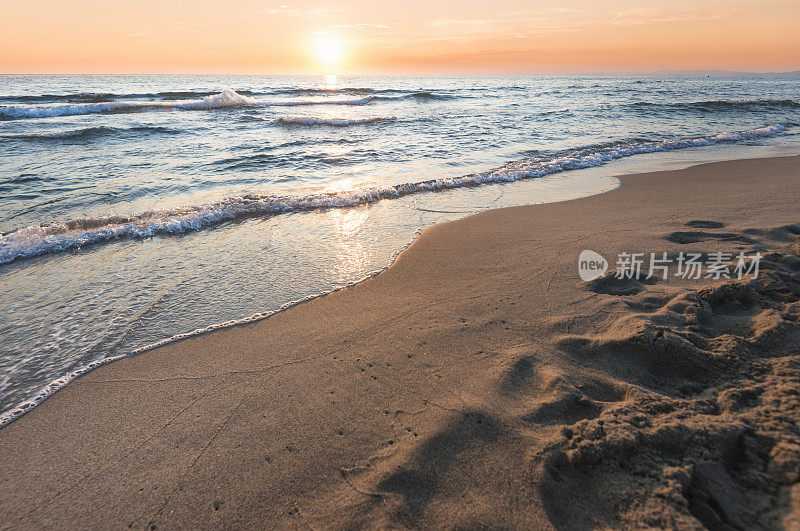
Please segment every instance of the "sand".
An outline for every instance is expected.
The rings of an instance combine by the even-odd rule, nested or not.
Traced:
[[[0,432],[0,524],[4,527],[445,527],[581,528],[662,526],[723,528],[800,528],[800,224],[800,156],[706,164],[684,170],[625,176],[619,189],[576,201],[496,210],[430,228],[386,271],[363,283],[308,302],[260,322],[205,334],[105,366],[79,379]],[[577,256],[587,248],[614,260],[618,252],[760,251],[765,255],[758,280],[602,279],[587,283],[578,279]]]

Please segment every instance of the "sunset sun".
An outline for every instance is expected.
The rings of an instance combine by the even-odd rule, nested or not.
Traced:
[[[323,38],[312,41],[312,49],[315,59],[322,65],[326,67],[334,67],[341,64],[345,55],[345,47],[343,42],[337,38],[330,37],[328,38]]]

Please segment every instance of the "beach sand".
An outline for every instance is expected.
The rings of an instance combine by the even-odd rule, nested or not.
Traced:
[[[359,284],[310,301],[258,322],[208,333],[99,368],[64,388],[31,412],[0,431],[0,526],[5,527],[399,527],[509,527],[564,528],[668,526],[682,527],[800,528],[800,166],[800,156],[706,164],[687,169],[622,177],[622,187],[604,194],[567,202],[490,211],[428,229],[383,273]],[[585,283],[578,278],[577,259],[583,248],[598,251],[614,265],[618,252],[762,252],[765,256],[757,280],[601,280]]]

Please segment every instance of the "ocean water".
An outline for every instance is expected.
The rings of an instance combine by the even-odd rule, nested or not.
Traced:
[[[78,375],[101,364],[192,332],[266,315],[294,301],[345,286],[382,269],[427,226],[490,208],[570,199],[613,189],[621,172],[706,160],[799,152],[800,80],[768,78],[568,77],[479,77],[0,76],[0,426],[16,418]]]

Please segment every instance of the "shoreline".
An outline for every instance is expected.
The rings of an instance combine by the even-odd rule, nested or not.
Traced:
[[[369,272],[356,280],[330,289],[291,300],[272,310],[259,312],[237,319],[214,323],[189,331],[176,334],[112,357],[94,361],[72,372],[49,383],[30,399],[13,411],[0,415],[0,430],[31,411],[45,400],[76,379],[98,368],[120,360],[136,356],[179,341],[218,330],[244,325],[260,321],[303,303],[358,284],[379,274],[389,268],[403,251],[413,244],[421,233],[432,226],[416,230],[412,239],[391,255],[385,266]],[[694,166],[719,162],[791,156],[786,154],[795,150],[793,145],[780,145],[778,146],[757,146],[757,148],[777,151],[777,153],[756,154],[752,153],[731,158],[712,156],[698,152],[692,157],[676,161],[658,160],[642,163],[638,158],[654,155],[662,157],[666,155],[690,154],[680,150],[672,151],[662,151],[614,160],[611,164],[623,165],[626,169],[617,169],[606,177],[617,181],[615,186],[583,195],[555,200],[549,199],[542,203],[526,203],[515,206],[531,206],[571,201],[606,193],[621,186],[620,180],[623,176],[662,171],[675,171],[689,168]],[[569,176],[575,172],[596,171],[605,168],[607,163],[596,166],[591,166],[575,170],[569,170],[537,178],[526,178],[512,183],[535,182],[539,179],[549,179]],[[728,148],[737,147],[734,143],[713,146],[718,151],[723,146]],[[507,205],[488,209],[509,208]],[[511,183],[494,183],[503,186]],[[477,212],[464,217],[468,217],[481,212]]]
[[[369,273],[356,281],[319,293],[288,302],[274,310],[254,314],[240,319],[213,324],[187,332],[178,334],[135,349],[128,353],[101,360],[73,372],[52,382],[32,399],[24,404],[22,408],[5,415],[0,415],[0,430],[27,414],[50,397],[77,379],[97,369],[121,360],[135,357],[175,343],[220,330],[224,330],[259,322],[307,302],[359,284],[380,274],[391,266],[400,254],[406,249],[411,246],[423,230],[419,230],[415,234],[414,239],[394,254],[387,266]]]
[[[68,516],[76,523],[95,524],[123,524],[123,517],[130,516],[139,526],[148,524],[146,516],[152,516],[151,520],[186,524],[194,520],[196,514],[189,508],[212,507],[210,514],[218,513],[226,506],[236,508],[234,521],[245,522],[259,514],[275,524],[298,522],[297,517],[307,511],[318,522],[324,522],[334,515],[341,526],[355,521],[344,518],[336,508],[348,507],[363,517],[362,523],[374,525],[421,525],[447,521],[446,515],[453,513],[453,498],[437,496],[439,488],[435,488],[420,507],[415,492],[431,487],[418,486],[418,476],[396,475],[386,468],[382,474],[363,468],[362,462],[389,463],[417,473],[429,466],[440,471],[443,459],[461,459],[475,444],[482,446],[507,437],[512,431],[515,443],[508,447],[509,454],[521,458],[517,439],[529,436],[511,428],[512,420],[490,411],[492,402],[507,400],[513,409],[521,407],[517,388],[529,372],[536,373],[533,361],[520,365],[520,360],[530,359],[538,349],[535,344],[547,345],[548,351],[570,350],[555,336],[565,323],[536,324],[535,316],[546,321],[548,315],[559,315],[565,320],[563,302],[545,296],[554,283],[560,285],[575,308],[598,303],[596,294],[585,301],[586,291],[577,286],[577,272],[565,269],[565,264],[577,259],[577,254],[565,262],[552,247],[568,241],[572,247],[576,243],[564,234],[564,226],[576,225],[579,236],[585,239],[598,238],[607,245],[618,248],[623,244],[600,225],[575,222],[568,216],[610,208],[621,208],[630,203],[631,196],[640,200],[655,193],[658,200],[651,205],[641,205],[632,213],[618,213],[630,224],[643,223],[642,235],[636,235],[637,228],[626,228],[635,240],[652,243],[661,226],[647,213],[648,207],[665,213],[670,205],[683,211],[702,212],[708,207],[731,217],[722,222],[735,228],[742,224],[753,223],[760,227],[798,222],[798,212],[790,207],[798,194],[796,185],[800,156],[782,158],[743,160],[697,165],[686,169],[625,176],[620,187],[605,193],[563,202],[491,210],[428,228],[387,267],[365,280],[313,298],[247,324],[236,324],[185,339],[107,364],[75,380],[30,412],[0,430],[0,445],[6,454],[14,456],[0,479],[0,491],[8,501],[0,509],[1,521],[10,521],[13,516],[21,516],[30,523],[55,523]],[[301,478],[297,497],[302,499],[297,513],[282,510],[296,488],[286,484],[286,477],[279,481],[281,494],[270,503],[267,513],[255,511],[252,496],[263,489],[244,463],[236,460],[230,446],[223,446],[226,459],[224,464],[199,460],[224,432],[230,443],[246,441],[247,423],[230,427],[234,414],[250,415],[251,427],[257,410],[279,423],[269,403],[282,397],[280,390],[267,391],[263,386],[271,383],[279,387],[288,385],[273,378],[281,373],[304,363],[314,367],[288,380],[297,383],[289,394],[302,403],[315,403],[329,394],[306,389],[301,385],[309,380],[331,386],[331,396],[339,393],[351,396],[351,400],[326,405],[305,419],[291,401],[283,400],[279,410],[304,434],[307,441],[320,441],[332,436],[336,449],[333,455],[340,462],[351,462],[347,467],[339,466],[341,480],[353,489],[354,495],[348,496],[329,491],[341,482],[329,474],[336,469],[319,456],[309,456],[311,467],[330,479],[319,484],[318,475]],[[101,500],[110,500],[109,496],[130,494],[128,488],[151,481],[146,471],[162,470],[161,465],[171,471],[158,486],[172,492],[161,502],[152,501],[160,495],[148,494],[142,499],[132,496],[125,501],[114,504],[115,510],[100,514],[90,511],[82,515],[73,511],[80,505],[92,502],[73,498],[86,495]],[[60,476],[91,476],[103,472],[90,481],[78,479],[74,486],[82,485],[76,492],[70,488],[69,500],[57,502],[59,506],[45,516],[34,510],[23,510],[23,506],[47,497],[44,493],[37,498],[22,486],[36,490],[47,489],[48,484],[61,494],[55,486],[65,479]],[[538,254],[526,244],[519,227],[508,228],[508,221],[527,224],[532,233],[548,234],[540,239],[543,261],[567,278],[550,277],[545,267],[529,278],[522,269],[532,264],[508,257],[512,249],[529,260]],[[713,175],[712,182],[738,190],[739,196],[729,189],[723,190],[724,198],[706,205],[701,199],[654,177],[669,175],[697,188],[708,190],[708,183],[699,182],[696,176],[705,172]],[[339,418],[340,425],[349,417],[348,405],[361,412],[361,419],[372,419],[352,443],[342,447],[340,442],[348,430],[326,430],[314,425],[332,416]],[[373,382],[403,382],[409,386],[406,391],[395,389],[390,393],[402,407],[377,412],[378,421],[373,418],[372,392],[387,392],[381,388],[374,389],[360,380],[361,375],[369,375]],[[257,464],[249,457],[243,461],[260,470],[280,461],[284,476],[291,476],[291,470],[302,471],[293,454],[301,453],[293,444],[285,444],[280,457],[274,457],[275,449],[264,452]],[[211,500],[200,504],[200,499],[213,498],[212,493],[222,490],[220,474],[247,477],[245,492],[234,495],[235,501]],[[478,377],[463,368],[444,367],[424,346],[435,342],[442,358],[468,365],[474,362],[491,376]],[[445,313],[453,315],[454,309],[463,314],[457,322],[439,322],[442,318],[431,312],[429,302],[443,298],[459,308],[450,308]],[[113,441],[85,441],[85,447],[75,435],[83,432],[81,428],[65,420],[62,416],[82,418],[95,428],[89,432],[92,439],[104,433]],[[564,397],[559,395],[555,409],[566,408],[565,419],[570,420],[576,415],[570,408],[604,410],[612,400],[594,399],[593,404],[563,405]],[[507,293],[521,289],[511,281],[522,282],[532,288],[527,294],[548,303],[548,311],[532,307],[532,302],[520,296],[513,303]],[[774,188],[769,194],[743,176],[743,171],[756,172],[770,169],[769,183]],[[448,449],[437,443],[443,437],[452,442],[464,439],[464,430],[471,435],[465,450],[447,458]],[[186,435],[211,426],[219,427],[200,449],[186,439]],[[428,434],[422,443],[415,434],[417,427],[394,425],[390,419],[403,419],[397,423],[413,424],[406,419],[422,415]],[[181,420],[188,410],[203,400],[219,403],[220,411],[198,411],[193,421]],[[548,503],[541,503],[539,513],[532,509],[524,511],[527,523],[553,524],[553,515],[540,512]],[[364,340],[362,327],[380,335],[374,322],[394,331],[386,341],[392,348],[387,352],[380,337]],[[359,499],[361,491],[370,492],[397,509],[376,511],[369,503]],[[427,358],[421,366],[392,369],[393,376],[379,375],[377,357],[388,367],[399,366],[413,359]],[[148,444],[156,444],[156,439],[163,436],[176,443],[175,449],[160,442],[164,454],[159,458],[150,453],[140,454]],[[525,323],[514,325],[516,341],[509,341],[504,324],[520,318],[517,303],[525,308]],[[746,196],[754,201],[752,218],[743,218],[743,213],[735,211],[737,201]],[[61,468],[61,473],[47,468],[59,456],[77,461],[74,468]],[[488,345],[474,358],[457,354],[464,348],[477,343]],[[34,462],[30,479],[10,472],[27,462]],[[104,472],[118,465],[128,470],[116,472],[118,485],[109,485],[110,479]],[[490,501],[507,505],[496,497],[501,493],[493,491],[476,500],[477,505]],[[425,322],[420,322],[420,312],[433,319],[428,326],[439,332],[432,336],[423,330]],[[129,453],[120,456],[115,450],[115,441],[124,441],[131,445]],[[694,242],[715,250],[727,240],[711,240]],[[444,375],[429,372],[432,367],[450,375],[455,383],[439,384]],[[472,253],[468,247],[475,235],[483,245],[478,253]],[[485,387],[501,379],[499,395],[494,397]],[[728,240],[742,243],[746,237],[742,231],[729,233],[727,228],[720,234],[732,234],[737,237]],[[499,294],[504,294],[493,311],[486,304],[487,297],[494,299]],[[409,335],[400,334],[398,326],[391,323],[411,323]],[[98,415],[79,413],[87,405],[99,407]],[[89,394],[109,399],[111,404],[94,403]],[[415,382],[419,370],[425,370],[428,382]],[[448,415],[454,409],[464,413],[455,423]],[[616,395],[615,384],[601,391],[600,395]],[[38,425],[60,418],[51,431]],[[131,460],[146,465],[140,473],[131,468]],[[539,435],[553,438],[550,427],[538,429]],[[350,350],[367,351],[373,349],[382,353],[351,355]],[[529,215],[548,228],[545,232],[535,224],[530,226]],[[548,388],[551,383],[536,391],[541,394],[560,393]],[[395,307],[386,308],[387,286],[392,286],[389,298]],[[415,351],[406,358],[392,354],[401,350]],[[420,392],[430,387],[431,397],[419,400]],[[469,423],[476,418],[487,425],[478,429]],[[250,450],[265,450],[258,442],[249,442]],[[346,360],[354,373],[333,366],[340,365]],[[467,478],[451,478],[453,485],[463,485]],[[182,494],[184,483],[193,485],[192,493]],[[347,381],[362,383],[358,389],[348,389]],[[495,254],[504,259],[498,262],[482,259]],[[719,173],[732,172],[737,175],[729,181]],[[587,326],[566,320],[566,328]],[[380,442],[388,432],[395,433],[390,442]],[[659,222],[668,225],[680,217],[673,212],[669,221]],[[174,403],[155,404],[168,396],[172,397]],[[297,354],[316,350],[318,355],[303,357]],[[273,336],[284,341],[272,350]],[[603,218],[607,226],[615,218],[606,213]],[[302,320],[314,323],[315,330],[308,330]],[[532,334],[536,340],[520,341],[521,337]],[[557,365],[556,354],[548,353],[552,364]],[[475,459],[467,459],[464,464],[477,467]],[[622,314],[616,300],[612,313]],[[541,489],[530,495],[546,498]],[[467,396],[454,401],[452,393]],[[592,385],[589,374],[579,375]],[[515,238],[505,235],[503,228],[515,234]],[[168,382],[179,389],[163,389]],[[36,458],[32,452],[37,448],[43,452]],[[772,212],[778,204],[783,205],[781,212]],[[680,195],[687,205],[675,203]],[[548,214],[554,214],[557,221],[546,219]],[[461,287],[451,276],[461,277]],[[460,258],[455,264],[448,253]],[[274,440],[268,447],[281,448]],[[489,276],[476,278],[476,271]],[[172,501],[179,504],[165,511]],[[438,264],[444,271],[429,267]],[[359,431],[359,423],[355,423],[354,433]],[[136,404],[135,398],[140,398],[144,404]],[[147,411],[147,405],[153,406],[154,412]],[[306,449],[313,454],[315,445]],[[191,382],[203,382],[195,388]],[[679,244],[665,244],[679,249]],[[423,269],[408,264],[425,265]],[[675,285],[684,291],[688,286]],[[445,472],[452,472],[448,463]],[[417,485],[411,492],[408,485]],[[157,430],[145,436],[147,430]],[[606,380],[617,378],[605,375]]]

